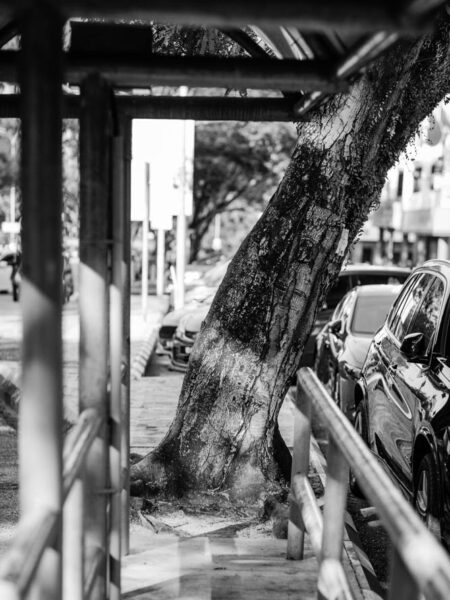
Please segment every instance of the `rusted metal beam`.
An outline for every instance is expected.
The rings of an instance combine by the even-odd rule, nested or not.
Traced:
[[[397,33],[379,32],[365,39],[349,51],[346,56],[341,59],[336,66],[335,74],[339,78],[343,78],[351,76],[374,60],[397,41],[399,37]],[[295,102],[294,111],[298,119],[302,117],[327,98],[327,94],[322,91],[316,91]]]
[[[318,90],[330,93],[345,91],[348,86],[344,81],[336,79],[333,72],[334,62],[325,60],[307,60],[263,58],[243,58],[155,56],[150,60],[97,56],[79,56],[66,54],[64,74],[67,83],[80,84],[89,73],[101,73],[113,85],[121,87],[135,87],[148,88],[153,85],[172,86],[184,85],[202,87],[243,88],[294,91],[302,90],[307,91]],[[20,52],[4,51],[0,53],[0,81],[16,81],[16,65]]]
[[[117,110],[127,118],[172,119],[215,120],[285,122],[289,122],[300,119],[294,115],[293,106],[296,100],[285,98],[273,98],[203,97],[195,96],[187,97],[165,96],[119,96],[115,97]],[[0,118],[13,118],[19,116],[19,104],[20,96],[15,94],[0,95]],[[78,118],[80,111],[80,97],[66,95],[63,100],[63,117]]]
[[[93,565],[97,550],[101,549],[103,557],[99,566],[91,598],[101,600],[107,597],[107,529],[107,510],[109,495],[108,457],[109,447],[109,431],[107,427],[109,417],[108,398],[109,332],[108,323],[109,301],[109,288],[110,204],[110,189],[111,97],[111,91],[107,83],[98,75],[90,75],[81,85],[80,136],[80,275],[79,298],[80,328],[80,361],[79,366],[80,410],[95,408],[104,422],[86,458],[84,485],[86,494],[85,515],[86,560],[89,566]]]
[[[423,30],[425,17],[436,8],[444,4],[443,0],[432,0],[432,2],[413,2],[414,10],[407,10],[402,2],[379,2],[372,0],[361,2],[357,0],[318,0],[314,2],[307,0],[282,0],[262,3],[255,0],[230,0],[226,3],[201,0],[193,0],[186,2],[179,0],[155,0],[150,3],[146,0],[57,0],[53,0],[67,16],[125,19],[138,19],[142,21],[155,21],[197,25],[201,23],[221,26],[255,24],[299,26],[305,31],[335,30],[353,32],[391,30],[416,33]],[[0,10],[7,15],[23,9],[29,4],[29,0],[1,0]]]
[[[21,21],[22,59],[19,71],[19,80],[22,91],[20,116],[22,121],[22,160],[21,164],[23,272],[21,286],[21,305],[23,318],[22,391],[18,440],[19,452],[19,483],[21,514],[25,521],[38,510],[60,514],[62,505],[62,341],[61,328],[62,306],[62,227],[61,223],[62,203],[62,165],[61,157],[62,123],[62,20],[58,11],[45,5],[30,10]],[[44,553],[31,589],[32,597],[38,599],[59,600],[61,596],[61,519],[57,519],[55,544]]]

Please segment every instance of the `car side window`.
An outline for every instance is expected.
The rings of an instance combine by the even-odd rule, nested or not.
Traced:
[[[429,285],[432,276],[428,274],[423,274],[416,282],[408,287],[408,290],[398,307],[397,311],[393,316],[391,323],[390,328],[394,336],[401,342],[408,331],[410,325]]]
[[[417,275],[411,277],[408,282],[401,291],[399,295],[393,304],[388,314],[386,321],[388,328],[393,332],[398,321],[400,313],[410,292],[412,288],[417,282],[421,275]]]
[[[334,309],[342,298],[351,288],[349,276],[345,275],[339,276],[337,281],[327,294],[325,304],[328,309]]]
[[[423,300],[415,316],[408,329],[408,333],[422,333],[424,337],[425,356],[429,353],[430,347],[433,339],[433,335],[436,330],[439,317],[444,297],[444,282],[436,276],[428,288],[424,295]]]

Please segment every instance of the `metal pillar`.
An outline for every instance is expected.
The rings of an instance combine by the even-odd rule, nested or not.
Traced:
[[[110,532],[110,575],[111,583],[110,600],[120,600],[121,584],[120,564],[121,558],[121,501],[122,479],[121,444],[122,410],[121,399],[122,371],[123,323],[123,236],[124,232],[123,195],[124,188],[123,139],[122,135],[116,135],[113,140],[112,221],[112,278],[110,290],[110,352],[111,374],[110,422],[112,426],[110,448],[111,488],[118,491],[113,494],[111,503]]]
[[[165,284],[165,229],[157,229],[157,268],[156,289],[156,293],[158,296],[164,294]]]
[[[109,240],[111,219],[110,208],[110,144],[111,140],[110,89],[106,82],[98,74],[90,74],[81,85],[80,146],[80,283],[79,299],[80,321],[80,410],[95,408],[104,419],[104,423],[86,461],[85,478],[86,501],[85,520],[87,580],[93,582],[92,600],[104,600],[108,593],[106,580],[108,551],[107,542],[107,505],[110,486],[108,470],[108,406],[107,391],[109,358],[108,301],[109,274],[108,269]]]
[[[129,470],[130,438],[130,278],[131,256],[131,234],[130,230],[131,222],[131,161],[132,119],[123,119],[122,124],[124,144],[123,211],[124,216],[123,265],[123,352],[122,361],[125,367],[122,382],[121,404],[122,408],[121,449],[121,458],[123,477],[123,484],[121,497],[122,505],[122,555],[128,554],[130,545],[129,538],[129,513],[130,507],[129,496],[130,483]]]
[[[150,167],[149,163],[145,163],[145,177],[144,214],[142,224],[142,282],[141,280],[142,288],[142,315],[144,320],[146,321],[148,304],[148,278],[149,274],[148,271],[149,251],[148,247],[149,225],[150,193]]]
[[[57,10],[49,5],[39,5],[24,16],[21,25],[22,46],[20,72],[22,135],[22,212],[23,274],[21,288],[23,323],[22,396],[20,406],[20,425],[18,438],[19,456],[20,508],[24,520],[42,510],[61,511],[62,501],[62,360],[61,318],[62,306],[61,279],[62,275],[61,224],[62,200],[61,133],[62,97],[61,93],[62,73],[62,20]],[[56,543],[45,552],[32,587],[32,599],[58,600],[61,596],[61,521],[58,522],[56,536]]]

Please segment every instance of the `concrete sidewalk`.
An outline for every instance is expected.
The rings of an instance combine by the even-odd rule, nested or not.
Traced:
[[[18,503],[18,465],[16,427],[18,405],[20,401],[20,364],[19,360],[22,332],[20,312],[14,309],[11,315],[2,315],[0,335],[0,557],[7,547],[12,536],[19,516]],[[168,297],[149,296],[147,318],[144,320],[141,310],[141,297],[132,295],[131,299],[130,314],[130,371],[133,378],[142,375],[143,363],[147,361],[156,343],[159,324],[168,307]],[[64,306],[63,319],[63,382],[64,416],[67,421],[74,422],[78,414],[78,361],[79,321],[77,303],[71,302]],[[131,387],[131,396],[135,392],[132,378]],[[1,360],[4,355],[15,360]]]

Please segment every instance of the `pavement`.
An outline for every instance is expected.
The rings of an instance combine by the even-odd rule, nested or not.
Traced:
[[[130,313],[131,368],[130,396],[131,400],[130,449],[132,453],[143,455],[155,448],[164,435],[175,413],[183,379],[178,373],[176,377],[165,368],[150,377],[144,376],[148,360],[156,344],[159,324],[168,307],[167,297],[149,296],[147,319],[142,318],[141,297],[132,295]],[[8,307],[8,314],[4,315],[2,309],[3,298],[0,298],[1,327],[0,332],[0,558],[11,540],[18,518],[18,485],[16,431],[17,420],[16,411],[20,398],[20,364],[19,360],[21,332],[20,313],[16,305]],[[74,422],[77,417],[78,391],[78,353],[79,327],[77,306],[75,302],[70,302],[64,307],[63,324],[64,379],[64,412],[66,421]],[[347,521],[344,552],[351,566],[352,576],[365,599],[378,597],[373,592],[374,585],[372,581],[373,570],[357,540],[352,539],[351,531],[355,526]],[[280,430],[289,448],[293,445],[293,420],[294,404],[291,392],[283,404],[279,417]],[[311,449],[312,466],[324,484],[325,476],[325,461],[317,443],[313,437]],[[134,563],[140,561],[134,549]],[[123,574],[126,578],[128,570],[127,565]],[[132,536],[143,533],[131,531]]]
[[[7,548],[14,533],[19,516],[18,486],[17,425],[17,411],[20,400],[20,350],[22,333],[20,307],[19,303],[13,303],[9,296],[0,296],[0,303],[0,538],[0,557]],[[130,357],[131,395],[139,405],[147,394],[138,383],[156,343],[159,324],[168,308],[168,296],[148,296],[147,316],[145,320],[142,313],[140,296],[132,295],[130,299]],[[64,306],[63,319],[63,391],[65,420],[72,423],[76,421],[78,413],[78,358],[79,324],[78,310],[76,301],[71,301]]]

